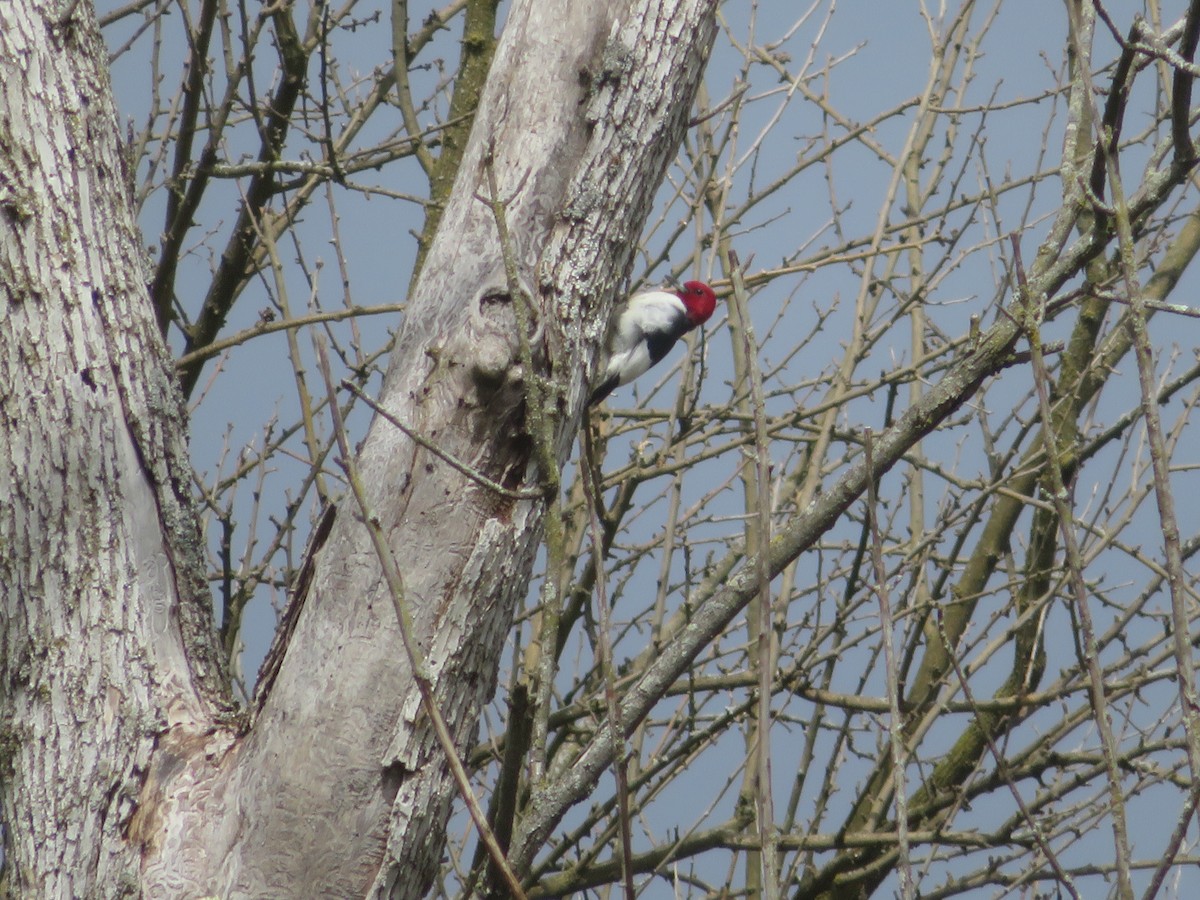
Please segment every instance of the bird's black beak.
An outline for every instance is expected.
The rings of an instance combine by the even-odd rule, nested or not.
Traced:
[[[677,290],[682,290],[682,285],[673,275],[669,274],[664,277],[664,284]]]

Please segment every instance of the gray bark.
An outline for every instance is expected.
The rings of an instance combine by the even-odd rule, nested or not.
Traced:
[[[140,847],[124,836],[151,756],[207,731],[224,703],[192,503],[183,413],[146,295],[102,45],[86,3],[71,22],[57,24],[57,3],[10,3],[0,16],[0,686],[0,734],[6,889],[16,894],[43,897],[119,896],[139,885]]]
[[[66,27],[55,24],[56,6],[27,0],[6,5],[0,35],[0,166],[3,214],[3,335],[0,339],[0,489],[15,500],[2,508],[4,801],[8,859],[19,892],[42,896],[421,896],[434,874],[455,790],[416,691],[376,558],[352,500],[341,504],[310,559],[244,735],[224,725],[186,483],[182,417],[144,290],[100,42],[87,3]],[[540,309],[539,358],[560,387],[556,441],[561,462],[571,442],[615,285],[626,272],[653,194],[679,141],[714,30],[714,0],[612,0],[559,7],[519,0],[510,14],[455,190],[413,296],[381,400],[394,415],[479,471],[511,487],[537,485],[524,423],[516,328],[492,214],[482,202],[484,153],[491,145],[522,279]],[[494,685],[500,649],[525,590],[541,532],[542,502],[509,500],[463,477],[383,421],[374,423],[358,459],[377,515],[401,564],[418,637],[434,675],[437,697],[460,750],[469,744]]]

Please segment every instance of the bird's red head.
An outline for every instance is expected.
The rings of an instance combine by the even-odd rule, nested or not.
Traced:
[[[688,281],[675,291],[677,295],[685,305],[689,322],[694,327],[701,325],[711,317],[715,309],[716,299],[714,291],[708,284],[698,281]]]

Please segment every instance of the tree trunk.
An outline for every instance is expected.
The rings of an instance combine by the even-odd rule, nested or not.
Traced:
[[[312,552],[242,736],[223,725],[183,448],[182,416],[145,291],[99,38],[87,3],[63,26],[54,5],[26,0],[6,5],[0,43],[5,69],[0,100],[0,172],[4,216],[1,467],[8,496],[3,522],[6,856],[19,891],[38,896],[421,896],[435,873],[454,789],[413,680],[380,567],[353,499],[342,503]],[[484,158],[492,151],[520,277],[540,313],[534,341],[543,373],[552,377],[558,462],[570,447],[613,290],[628,267],[655,189],[678,144],[714,31],[714,0],[611,0],[558,7],[518,0],[509,17],[454,190],[412,298],[381,400],[394,417],[506,487],[538,487],[525,424],[516,321],[494,220],[485,202]],[[507,498],[460,474],[383,420],[374,422],[358,459],[372,507],[401,565],[410,609],[442,711],[461,750],[474,738],[481,705],[492,696],[500,651],[526,587],[541,533],[543,502]]]
[[[146,296],[140,248],[127,193],[128,182],[106,70],[107,54],[86,3],[66,22],[58,23],[57,3],[5,3],[0,30],[0,588],[3,592],[0,665],[6,888],[18,895],[49,897],[117,896],[137,890],[142,849],[124,836],[151,756],[166,757],[211,729],[214,716],[226,704],[192,503],[183,410]]]
[[[393,416],[507,488],[538,486],[525,428],[515,320],[493,214],[477,195],[488,195],[483,162],[489,146],[522,280],[542,312],[541,344],[566,395],[557,402],[559,463],[573,439],[584,389],[582,375],[602,332],[600,314],[628,265],[651,196],[676,148],[713,29],[710,3],[683,2],[649,17],[642,3],[573,4],[568,11],[526,1],[511,11],[457,181],[411,302],[381,399]],[[454,789],[442,752],[422,711],[377,561],[353,500],[342,504],[325,545],[314,555],[314,570],[279,670],[266,685],[253,730],[238,760],[239,815],[254,823],[254,839],[229,848],[241,877],[225,886],[253,892],[281,881],[317,885],[320,892],[420,897],[435,873]],[[382,420],[375,421],[358,459],[374,510],[398,557],[420,645],[428,658],[438,700],[460,751],[472,743],[481,706],[493,693],[500,650],[526,587],[541,535],[542,501],[512,501],[465,477]],[[690,38],[678,45],[665,35],[676,28]],[[296,833],[320,835],[317,841],[295,841]]]

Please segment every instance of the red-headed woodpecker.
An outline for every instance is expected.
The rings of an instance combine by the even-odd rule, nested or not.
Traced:
[[[709,319],[714,311],[717,299],[711,286],[699,281],[689,281],[671,289],[659,289],[638,293],[616,308],[609,327],[599,383],[589,398],[588,405],[594,405],[609,395],[616,387],[629,383],[661,360],[680,337]]]

